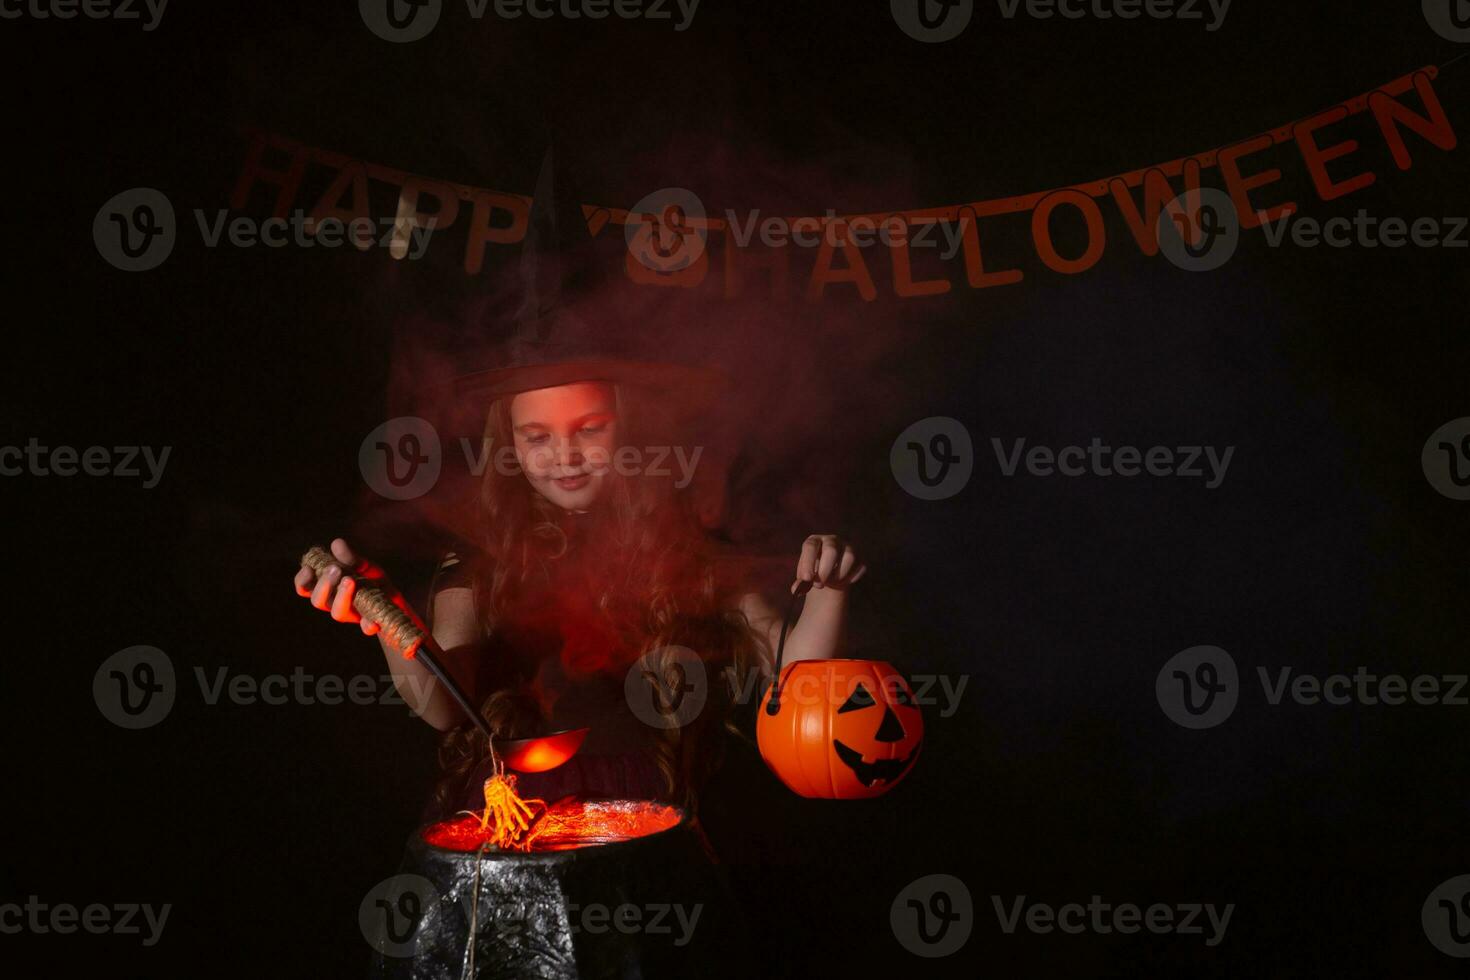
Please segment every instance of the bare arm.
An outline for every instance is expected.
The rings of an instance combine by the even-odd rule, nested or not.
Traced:
[[[472,691],[473,675],[473,658],[480,652],[478,620],[475,614],[472,590],[466,586],[439,590],[430,600],[433,605],[433,638],[444,653],[442,661],[446,669],[464,691]],[[418,660],[402,657],[380,634],[379,639],[397,690],[413,712],[437,730],[447,730],[466,722],[463,710]]]
[[[800,616],[789,632],[783,656],[784,663],[806,660],[835,658],[841,654],[845,643],[848,588],[863,576],[867,569],[850,546],[835,535],[812,535],[805,540],[796,570],[796,581],[813,583]],[[741,598],[740,607],[754,628],[768,638],[773,655],[777,648],[785,608],[775,609],[758,593],[750,593]]]

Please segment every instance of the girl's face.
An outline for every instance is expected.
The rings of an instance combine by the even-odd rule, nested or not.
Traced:
[[[586,382],[519,393],[510,401],[509,410],[517,460],[533,488],[555,504],[569,511],[586,511],[602,491],[613,460],[617,435],[616,403],[612,386],[602,383]]]

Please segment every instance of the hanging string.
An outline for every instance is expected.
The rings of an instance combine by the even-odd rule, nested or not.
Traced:
[[[493,846],[488,842],[483,842],[477,854],[471,907],[468,943],[465,958],[465,971],[461,980],[472,980],[475,976],[475,961],[478,931],[478,909],[480,901],[482,863],[486,854]]]

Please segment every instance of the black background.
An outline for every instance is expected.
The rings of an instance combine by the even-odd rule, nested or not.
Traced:
[[[203,248],[187,211],[226,207],[252,125],[411,172],[529,194],[548,116],[583,158],[586,197],[623,206],[666,184],[693,188],[712,209],[876,211],[1016,194],[1110,175],[1259,133],[1461,52],[1428,29],[1417,3],[1234,2],[1221,31],[1173,21],[1007,21],[983,3],[965,35],[940,45],[910,41],[880,3],[704,4],[686,33],[664,24],[472,21],[454,2],[427,40],[395,46],[368,34],[352,5],[175,4],[153,33],[110,21],[1,21],[9,109],[5,444],[173,446],[160,486],[110,478],[5,477],[11,594],[4,693],[7,846],[0,899],[174,905],[156,948],[126,936],[0,936],[0,955],[60,971],[104,963],[111,975],[358,975],[368,955],[355,916],[364,892],[392,871],[433,777],[433,734],[397,707],[205,704],[193,672],[380,674],[377,646],[306,608],[288,583],[304,546],[359,527],[385,565],[396,560],[357,467],[358,442],[395,409],[384,395],[407,311],[450,310],[484,284],[458,271],[458,241],[422,270],[373,252]],[[901,789],[867,804],[806,802],[784,791],[747,750],[711,791],[704,817],[779,975],[935,975],[1438,975],[1457,967],[1422,935],[1418,910],[1432,887],[1470,869],[1464,834],[1463,707],[1268,706],[1254,668],[1413,674],[1463,672],[1465,506],[1427,484],[1418,457],[1429,432],[1466,413],[1465,252],[1447,249],[1273,249],[1254,231],[1222,271],[1196,276],[1140,255],[1108,203],[1109,249],[1097,267],[1074,278],[1049,272],[1030,253],[1023,222],[998,235],[997,262],[1026,270],[1018,286],[952,293],[847,310],[834,296],[813,332],[751,327],[765,397],[801,407],[748,442],[765,475],[742,486],[748,509],[799,500],[763,525],[763,544],[795,552],[802,533],[837,529],[858,543],[874,568],[854,597],[862,652],[968,681],[952,718],[930,708],[925,756]],[[1464,147],[1443,153],[1410,133],[1413,169],[1394,169],[1374,126],[1346,122],[1376,185],[1334,203],[1317,200],[1290,145],[1268,154],[1285,178],[1265,198],[1298,200],[1311,217],[1466,215]],[[1096,435],[1113,444],[1237,446],[1226,481],[1001,478],[989,439],[1082,445]],[[1005,935],[990,901],[1234,902],[1225,943],[1206,949],[1201,937]],[[179,246],[160,269],[127,275],[101,261],[91,236],[93,215],[112,194],[137,185],[164,190],[182,219]],[[911,422],[938,414],[963,420],[976,442],[976,475],[960,495],[932,504],[903,494],[889,473],[888,444]],[[1221,728],[1186,732],[1159,711],[1153,678],[1172,654],[1201,643],[1230,650],[1247,682],[1239,709]],[[903,885],[932,872],[959,875],[976,901],[975,933],[953,958],[920,961],[893,940],[888,907]],[[100,661],[135,643],[165,649],[181,676],[179,703],[158,727],[130,733],[107,722],[89,694]],[[1470,66],[1448,67],[1435,88],[1463,136]],[[401,577],[422,575],[421,555],[403,555]]]

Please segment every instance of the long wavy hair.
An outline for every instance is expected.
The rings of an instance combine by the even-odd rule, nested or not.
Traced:
[[[476,611],[486,637],[513,621],[535,589],[547,587],[554,573],[576,567],[575,583],[587,583],[579,608],[593,610],[592,642],[568,643],[562,658],[573,671],[614,670],[620,677],[636,659],[671,686],[682,680],[681,648],[698,653],[710,679],[707,703],[694,719],[678,728],[651,730],[653,752],[668,800],[692,808],[700,785],[718,766],[729,733],[740,734],[734,719],[740,692],[750,690],[751,672],[769,669],[769,645],[738,608],[738,584],[720,573],[709,536],[696,516],[688,488],[676,488],[671,478],[642,472],[627,476],[613,467],[601,478],[607,483],[585,518],[585,533],[568,535],[562,510],[540,494],[517,468],[487,465],[478,495],[480,551],[471,567]],[[530,735],[543,721],[538,703],[523,683],[491,690],[480,709],[498,739]],[[489,754],[485,736],[467,724],[444,734],[439,755],[445,774],[439,794],[442,803]],[[636,412],[630,389],[614,385],[619,445],[635,447],[634,436],[657,439],[648,411]],[[514,445],[508,396],[491,404],[485,431],[489,451]]]

